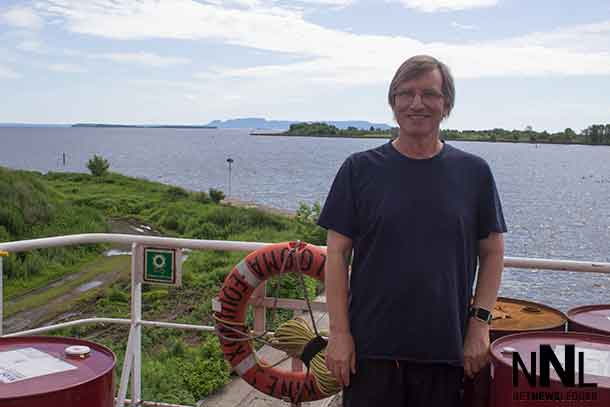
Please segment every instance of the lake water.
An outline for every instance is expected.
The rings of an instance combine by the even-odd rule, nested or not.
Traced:
[[[54,128],[44,129],[22,128],[0,128],[0,165],[13,168],[47,171],[71,171],[86,172],[86,162],[94,154],[99,154],[109,160],[112,171],[196,190],[219,188],[228,193],[229,176],[227,158],[232,157],[231,197],[286,209],[297,209],[299,202],[323,202],[337,169],[350,153],[374,147],[388,141],[376,139],[297,138],[249,136],[247,130],[205,129],[152,129]],[[610,262],[610,146],[547,145],[497,143],[452,142],[454,146],[486,158],[492,168],[502,200],[509,231],[506,237],[506,252],[507,256],[603,261]],[[586,273],[543,272],[507,270],[503,278],[501,295],[540,301],[564,310],[575,305],[610,302],[610,277]],[[67,158],[66,166],[62,166],[62,155],[65,151]]]

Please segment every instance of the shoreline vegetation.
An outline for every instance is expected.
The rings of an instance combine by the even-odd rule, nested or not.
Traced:
[[[516,143],[555,144],[610,145],[610,124],[599,124],[590,126],[578,133],[568,127],[562,132],[550,133],[546,131],[538,132],[528,126],[525,130],[507,130],[498,128],[489,130],[459,130],[445,129],[441,130],[441,139],[451,141],[507,142]],[[249,135],[260,136],[288,136],[311,137],[346,138],[384,138],[391,139],[397,137],[399,129],[395,128],[387,130],[371,127],[367,130],[350,127],[346,129],[340,129],[335,126],[320,122],[314,123],[303,123],[293,124],[286,132],[276,132],[254,131]]]
[[[82,233],[109,233],[113,222],[119,220],[148,227],[163,236],[216,240],[275,242],[300,240],[320,245],[325,243],[326,232],[315,224],[320,208],[318,204],[309,207],[303,203],[295,213],[285,213],[252,203],[224,198],[221,190],[189,191],[179,187],[103,171],[98,174],[23,171],[0,167],[0,242]],[[122,271],[129,258],[110,258],[103,256],[109,245],[97,244],[46,249],[11,254],[4,259],[4,285],[6,302],[27,300],[28,309],[40,309],[45,316],[31,322],[38,327],[48,322],[100,316],[117,318],[128,317],[130,310],[130,274]],[[232,374],[214,333],[148,328],[142,332],[142,374],[143,398],[191,406],[228,383]],[[142,296],[143,318],[189,324],[213,325],[211,299],[216,297],[225,278],[232,269],[248,253],[217,251],[191,251],[183,265],[182,288],[144,285]],[[84,338],[110,347],[117,356],[117,367],[122,365],[128,332],[124,326],[83,325],[56,331],[52,334]],[[109,285],[90,289],[70,305],[70,309],[54,306],[59,302],[51,289],[58,280],[84,274],[93,278],[102,278],[95,273],[111,273],[119,277]],[[280,298],[304,298],[297,276],[288,274],[279,282],[275,278],[269,281],[268,292],[275,293],[278,283]],[[271,330],[292,317],[292,311],[278,310]],[[308,295],[310,299],[320,292],[320,285],[312,279],[306,279]],[[252,315],[248,314],[247,323],[252,325]]]

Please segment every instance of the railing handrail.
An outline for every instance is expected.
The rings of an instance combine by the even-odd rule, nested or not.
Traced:
[[[21,252],[30,250],[74,245],[107,243],[124,244],[159,245],[159,246],[199,250],[253,251],[271,243],[236,241],[212,240],[205,240],[138,235],[105,233],[89,233],[87,234],[77,234],[33,239],[0,243],[0,251],[13,252]]]
[[[38,333],[65,327],[91,323],[110,323],[131,325],[127,343],[116,406],[123,406],[126,400],[128,382],[130,375],[132,380],[131,390],[132,396],[136,403],[148,405],[171,406],[167,403],[144,402],[141,397],[141,326],[155,326],[159,327],[208,331],[213,331],[215,327],[167,322],[143,320],[141,316],[141,291],[142,281],[136,278],[135,271],[142,267],[140,256],[144,245],[180,249],[238,251],[253,251],[272,243],[236,241],[205,240],[108,233],[91,233],[60,236],[0,243],[0,253],[9,252],[18,252],[55,247],[88,244],[110,243],[131,245],[132,264],[131,268],[132,284],[130,319],[120,318],[86,318],[15,333],[5,336],[11,336]],[[603,273],[610,274],[610,263],[564,260],[504,257],[504,266],[522,269],[536,269]],[[263,284],[257,288],[260,304],[255,305],[255,330],[264,325],[266,301]],[[2,334],[3,308],[2,277],[2,256],[0,256],[0,338]],[[298,308],[297,300],[286,300],[282,305],[289,308]],[[319,303],[320,307],[324,307],[324,303]]]
[[[85,244],[97,244],[102,243],[156,245],[166,247],[199,250],[252,251],[259,249],[272,243],[239,241],[205,240],[123,234],[101,233],[90,233],[51,237],[0,243],[0,251],[13,252],[20,252],[38,249]],[[606,262],[576,261],[570,260],[535,258],[511,257],[506,256],[504,260],[504,266],[522,269],[540,269],[562,271],[573,271],[603,273],[610,274],[610,263]]]

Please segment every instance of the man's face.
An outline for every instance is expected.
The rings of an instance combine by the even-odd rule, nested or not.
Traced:
[[[435,134],[439,131],[440,123],[444,117],[445,109],[444,98],[442,92],[442,76],[437,68],[421,75],[420,77],[403,82],[397,88],[395,92],[394,103],[394,114],[402,133],[414,137],[424,137],[431,134]]]

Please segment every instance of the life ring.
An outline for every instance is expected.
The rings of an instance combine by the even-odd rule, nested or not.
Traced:
[[[218,296],[213,301],[213,310],[216,323],[216,327],[224,357],[244,380],[260,391],[273,397],[292,402],[313,401],[328,397],[320,389],[313,375],[307,375],[303,372],[287,371],[273,367],[256,355],[250,341],[243,338],[249,334],[245,321],[248,302],[255,288],[272,276],[279,275],[283,265],[283,273],[301,271],[303,274],[324,282],[324,269],[326,258],[326,251],[317,246],[300,242],[286,242],[266,246],[251,253],[235,266],[226,278]]]

